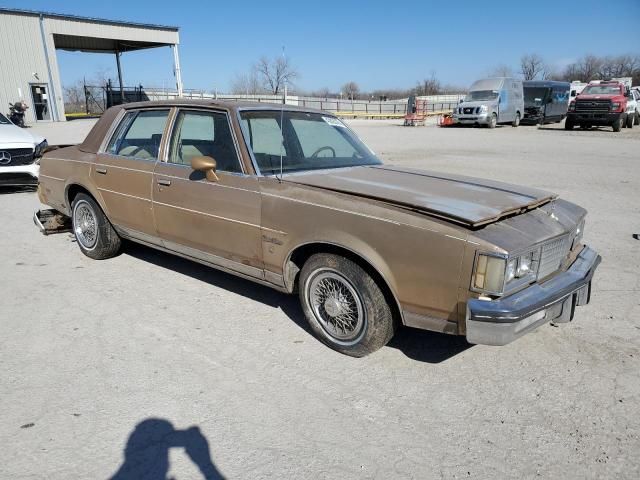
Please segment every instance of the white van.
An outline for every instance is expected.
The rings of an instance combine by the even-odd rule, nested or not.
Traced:
[[[497,124],[510,124],[515,127],[519,125],[524,113],[523,81],[509,77],[497,77],[479,80],[473,83],[464,99],[454,110],[453,117],[457,124],[484,125],[494,129]]]

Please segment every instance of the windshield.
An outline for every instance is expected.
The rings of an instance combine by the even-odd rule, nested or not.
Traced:
[[[580,94],[595,95],[617,95],[621,94],[620,86],[615,85],[588,85]]]
[[[524,88],[524,102],[525,106],[542,106],[549,93],[549,89],[541,87],[539,88]]]
[[[11,124],[11,123],[4,115],[0,113],[0,124]]]
[[[481,90],[479,91],[472,91],[467,94],[464,100],[467,102],[474,101],[482,101],[493,100],[498,98],[498,92],[491,90]]]
[[[282,155],[282,171],[289,172],[366,165],[378,165],[382,163],[355,135],[346,125],[336,118],[316,113],[270,110],[261,111],[242,111],[241,116],[243,132],[249,147],[252,151],[261,173],[266,175],[279,173],[280,169],[280,159]]]

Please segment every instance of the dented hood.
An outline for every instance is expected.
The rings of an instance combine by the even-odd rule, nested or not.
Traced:
[[[407,208],[445,219],[471,227],[477,227],[494,222],[506,216],[532,209],[553,199],[557,196],[549,192],[490,180],[385,165],[383,166],[368,166],[286,175],[286,181],[377,200]]]

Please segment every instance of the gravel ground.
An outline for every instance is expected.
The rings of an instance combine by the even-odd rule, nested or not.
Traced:
[[[203,470],[208,477],[251,478],[640,478],[640,242],[631,236],[640,232],[640,128],[613,134],[610,129],[566,132],[560,128],[441,129],[434,126],[407,128],[385,121],[352,121],[352,126],[387,162],[491,178],[553,190],[589,209],[585,241],[600,251],[604,259],[595,278],[592,304],[578,310],[575,322],[558,327],[546,326],[505,347],[469,346],[460,338],[407,329],[401,331],[389,346],[362,360],[341,356],[317,342],[307,330],[295,298],[144,247],[130,246],[118,258],[99,262],[84,257],[67,233],[44,237],[32,226],[31,213],[39,204],[33,192],[1,192],[0,211],[5,227],[0,239],[0,371],[0,478],[27,479],[107,478],[120,471],[120,478],[164,478],[198,478]],[[43,127],[51,143],[78,141],[92,124],[85,121]]]

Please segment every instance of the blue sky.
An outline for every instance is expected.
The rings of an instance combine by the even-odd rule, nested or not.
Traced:
[[[640,54],[640,0],[592,1],[459,1],[455,2],[405,1],[261,1],[119,1],[93,2],[70,0],[62,2],[21,0],[0,2],[1,6],[176,26],[180,27],[180,53],[185,88],[226,91],[234,75],[244,72],[260,57],[280,55],[282,46],[301,74],[296,84],[307,91],[324,87],[335,90],[348,81],[354,80],[364,89],[409,87],[433,73],[444,83],[466,86],[496,65],[504,64],[516,68],[522,53],[537,53],[559,68],[588,53],[599,55]],[[124,84],[173,85],[172,58],[169,48],[123,54]],[[97,70],[108,70],[115,77],[115,59],[110,55],[58,52],[63,84],[92,76]]]

